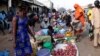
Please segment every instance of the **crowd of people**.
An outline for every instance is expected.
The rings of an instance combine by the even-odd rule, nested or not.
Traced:
[[[35,32],[34,27],[35,29],[36,22],[39,22],[40,26],[40,29],[48,29],[48,35],[52,36],[51,37],[52,44],[53,43],[55,42],[53,38],[53,34],[57,34],[57,31],[53,30],[56,29],[54,28],[61,27],[62,30],[65,31],[69,30],[72,34],[74,36],[76,36],[76,41],[78,42],[80,41],[82,37],[82,33],[83,33],[86,27],[87,22],[89,27],[89,28],[88,32],[89,31],[88,37],[90,37],[90,40],[94,40],[94,47],[97,47],[100,43],[100,15],[99,17],[100,13],[100,4],[99,6],[100,2],[97,0],[94,3],[95,6],[93,7],[94,6],[89,6],[89,9],[87,13],[84,12],[84,11],[83,7],[82,9],[80,5],[76,4],[74,5],[75,11],[74,11],[70,13],[69,12],[65,13],[61,13],[58,11],[54,11],[47,13],[43,13],[39,14],[39,15],[33,12],[28,15],[28,7],[26,6],[19,6],[17,10],[16,11],[16,15],[15,15],[12,13],[8,14],[7,18],[10,25],[9,29],[10,30],[8,31],[13,33],[13,41],[16,54],[16,56],[19,56],[19,52],[20,52],[20,56],[30,56],[32,52],[32,47],[30,41],[29,34],[28,34],[29,32],[32,37],[33,37],[34,41],[38,41],[35,38]],[[0,19],[0,29],[2,30],[3,28],[1,27],[2,21],[1,16]],[[85,17],[85,13],[86,14],[87,17]],[[11,12],[11,11],[12,10],[8,11]],[[5,32],[3,31],[2,31],[3,33]],[[88,20],[85,19],[87,18]],[[63,32],[62,34],[64,34]]]

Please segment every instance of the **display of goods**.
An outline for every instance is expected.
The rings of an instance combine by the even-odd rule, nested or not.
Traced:
[[[56,39],[55,42],[57,44],[64,43],[65,39]],[[66,41],[67,43],[67,40]]]
[[[66,37],[67,39],[66,40],[71,43],[73,42],[70,41],[74,38]]]
[[[58,27],[54,27],[54,32],[58,32],[57,33],[59,32],[59,28]]]
[[[50,41],[51,41],[51,36],[36,36],[36,38],[35,36],[36,40],[45,42]]]
[[[64,35],[62,34],[58,34],[54,35],[54,38],[64,38]]]
[[[67,49],[62,49],[54,50],[52,53],[53,56],[76,56],[77,54],[77,49],[75,48],[76,47],[71,44],[68,44],[65,48]]]
[[[66,32],[65,35],[67,37],[71,37],[72,36],[72,32]]]
[[[60,23],[59,22],[60,26],[65,26],[65,23]]]
[[[75,45],[75,40],[72,39],[72,40],[69,41],[74,45]]]
[[[53,25],[56,25],[57,24],[56,20],[54,23],[53,21]]]
[[[67,50],[66,49],[67,44],[57,44],[54,49],[56,51],[59,49]]]
[[[65,29],[61,29],[60,31],[59,29],[60,34],[64,34],[66,30]]]
[[[35,35],[42,35],[42,31],[41,30],[37,32],[36,31]]]
[[[52,25],[53,27],[57,25],[57,22],[56,21],[52,23]]]
[[[62,20],[57,20],[58,23],[62,23]]]

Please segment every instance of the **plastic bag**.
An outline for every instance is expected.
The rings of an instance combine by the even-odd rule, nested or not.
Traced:
[[[52,50],[53,46],[54,45],[50,42],[44,42],[43,47],[48,49]]]
[[[65,47],[69,45],[65,44],[57,44],[54,50],[62,49],[65,50],[67,48]]]
[[[60,26],[65,26],[65,23],[60,23],[59,22]]]
[[[8,50],[5,50],[0,52],[0,56],[10,56],[10,54]]]
[[[42,29],[41,31],[43,35],[48,35],[48,29]]]
[[[60,29],[58,27],[54,27],[54,32],[57,32],[58,33]]]
[[[59,30],[60,35],[61,34],[64,34],[66,30],[64,29],[63,29]]]
[[[64,35],[62,34],[58,34],[54,35],[54,38],[59,39],[60,38],[64,38]]]

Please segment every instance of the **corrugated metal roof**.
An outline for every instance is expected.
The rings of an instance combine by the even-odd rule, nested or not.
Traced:
[[[34,3],[34,1],[32,0],[22,0],[30,3]]]
[[[36,0],[22,0],[30,3],[33,3],[40,6],[44,6],[45,5],[40,2]]]
[[[40,2],[36,0],[34,0],[34,4],[41,5],[39,6],[43,6],[45,5]]]

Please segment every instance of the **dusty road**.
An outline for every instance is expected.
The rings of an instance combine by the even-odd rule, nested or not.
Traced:
[[[100,48],[94,48],[93,45],[93,41],[88,41],[90,40],[86,37],[85,37],[80,41],[82,42],[78,42],[77,45],[79,50],[80,56],[100,56]],[[3,50],[7,49],[10,50],[10,56],[13,56],[14,51],[13,50],[13,42],[8,40],[13,36],[11,34],[7,34],[7,33],[6,31],[6,35],[2,35],[0,32],[0,51]],[[38,25],[36,25],[35,30],[37,31],[39,29]]]

